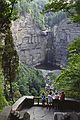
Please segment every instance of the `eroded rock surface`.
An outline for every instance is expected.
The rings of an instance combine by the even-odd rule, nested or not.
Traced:
[[[80,24],[73,23],[68,19],[62,20],[60,24],[58,26],[54,26],[54,30],[52,31],[47,30],[43,31],[40,30],[39,27],[37,27],[32,18],[29,14],[26,14],[24,18],[24,16],[22,16],[14,22],[13,21],[12,27],[12,31],[14,39],[14,42],[18,52],[20,60],[23,63],[35,66],[36,65],[38,65],[42,63],[48,65],[46,64],[54,65],[61,66],[65,66],[67,61],[67,47],[70,42],[75,38],[80,36]]]

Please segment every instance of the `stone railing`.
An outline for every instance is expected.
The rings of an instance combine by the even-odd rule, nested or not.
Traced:
[[[80,111],[80,101],[78,100],[66,98],[64,101],[53,99],[52,107],[58,109],[60,111],[77,111],[75,112]],[[34,106],[42,106],[41,99],[41,97],[34,97]],[[46,97],[45,107],[48,106],[48,98]]]
[[[34,97],[32,96],[24,96],[20,98],[12,105],[12,111],[18,110],[19,111],[23,109],[24,108],[32,107],[34,103]]]
[[[79,112],[80,110],[80,101],[79,101],[72,99],[67,99],[63,101],[59,100],[55,100],[54,98],[53,103],[53,108],[55,108],[59,110],[60,111],[72,111]]]
[[[41,97],[34,97],[34,106],[42,106],[42,104]],[[46,105],[48,104],[48,98],[46,98],[45,106]]]
[[[24,96],[20,98],[12,105],[11,110],[9,115],[8,120],[30,120],[30,116],[29,113],[28,113],[24,111],[23,114],[23,116],[20,111],[24,109],[25,108],[27,108],[33,106],[34,102],[33,96]]]
[[[12,105],[12,111],[16,111],[15,110],[19,111],[25,108],[28,108],[34,106],[42,106],[42,104],[41,97],[28,96],[24,96],[20,98]],[[52,106],[55,107],[56,107],[61,110],[74,110],[75,111],[80,110],[80,101],[78,100],[66,98],[64,101],[60,101],[60,100],[53,99],[53,103]],[[46,97],[45,108],[48,104],[48,98]]]
[[[24,113],[21,118],[21,114],[20,111],[25,110],[23,109],[29,108],[35,106],[42,106],[41,99],[41,97],[26,96],[22,96],[24,97],[19,98],[12,106],[10,114],[8,118],[8,120],[25,120],[26,117],[26,120],[30,120],[30,115],[26,112],[24,112]],[[52,106],[49,106],[57,109],[55,110],[58,110],[62,112],[63,111],[72,111],[79,112],[80,110],[80,101],[72,99],[67,99],[63,101],[53,99],[53,103]],[[45,108],[46,107],[48,106],[48,98],[46,98]]]

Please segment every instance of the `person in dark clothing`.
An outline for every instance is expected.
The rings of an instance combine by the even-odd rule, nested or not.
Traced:
[[[61,101],[65,100],[65,96],[64,92],[61,92],[60,97],[60,99]]]
[[[42,105],[45,106],[46,98],[44,92],[42,94]]]

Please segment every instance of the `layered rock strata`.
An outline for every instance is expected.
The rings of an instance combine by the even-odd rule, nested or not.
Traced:
[[[45,66],[49,66],[48,65],[56,68],[55,66],[65,67],[67,62],[67,47],[70,42],[74,40],[73,39],[80,36],[80,24],[73,23],[68,19],[63,20],[59,25],[60,26],[54,26],[54,31],[50,31],[46,30],[47,31],[41,31],[35,24],[32,18],[29,14],[26,14],[26,16],[21,16],[19,19],[12,23],[12,31],[14,39],[14,42],[18,52],[19,56],[21,62],[29,65],[36,66],[42,64],[42,67],[45,63]]]

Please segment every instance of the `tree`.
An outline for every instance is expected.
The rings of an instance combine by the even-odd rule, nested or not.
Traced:
[[[16,8],[18,7],[16,5],[17,1],[18,0],[0,0],[0,35],[2,39],[1,38],[2,43],[4,40],[4,44],[2,50],[3,48],[2,52],[3,50],[2,55],[2,63],[4,78],[4,90],[6,99],[8,99],[10,96],[12,100],[13,98],[13,93],[12,86],[12,82],[15,80],[18,66],[19,59],[17,53],[17,52],[14,45],[13,40],[13,39],[10,27],[11,27],[11,20],[15,20],[17,17],[17,12],[18,12]],[[8,95],[7,91],[7,87],[9,84],[10,88],[9,87],[10,91]],[[33,0],[27,0],[29,2]]]
[[[10,97],[12,100],[13,98],[12,83],[14,81],[15,81],[17,71],[18,65],[19,60],[17,52],[13,43],[13,39],[12,34],[10,30],[11,29],[7,29],[5,39],[5,45],[3,50],[2,61],[3,72],[4,74],[5,86],[3,87],[5,87],[4,91],[5,89],[5,94],[6,98]],[[6,86],[9,81],[10,89],[9,95],[7,95],[6,90],[7,92],[6,87]]]
[[[74,40],[74,42],[69,45],[68,50],[69,51],[68,64],[67,68],[63,69],[60,75],[56,81],[55,82],[56,85],[58,89],[64,90],[66,93],[66,95],[79,98],[80,96],[80,38],[78,38]]]
[[[47,3],[44,10],[42,11],[47,12],[52,11],[53,12],[64,11],[68,13],[68,15],[72,16],[73,21],[75,22],[79,22],[80,24],[80,0],[49,0],[49,1],[48,5]]]
[[[1,42],[0,40],[0,112],[1,112],[3,108],[7,105],[8,105],[8,104],[4,96],[3,97],[4,92],[3,94],[3,88],[2,83],[3,85],[3,78],[2,69],[1,62],[2,56],[2,52],[3,48],[2,50],[3,46]]]
[[[6,96],[5,96],[7,99],[7,94],[6,90],[7,92],[6,87],[8,81],[10,85],[10,93],[11,99],[13,99],[12,92],[12,80],[14,80],[16,75],[16,72],[18,64],[18,56],[16,51],[14,47],[13,39],[10,27],[11,27],[11,21],[14,17],[15,19],[14,12],[15,14],[14,10],[15,6],[17,0],[7,0],[9,1],[5,0],[0,0],[0,35],[5,37],[2,37],[1,41],[4,41],[4,43],[2,57],[2,65],[3,69],[4,77],[5,86],[3,87],[5,87],[4,90]]]
[[[18,86],[19,90],[22,96],[23,95],[36,95],[36,96],[40,95],[40,92],[43,87],[44,90],[45,86],[45,81],[43,77],[42,72],[30,67],[29,66],[24,64],[20,64],[18,70],[18,72],[16,82]]]

